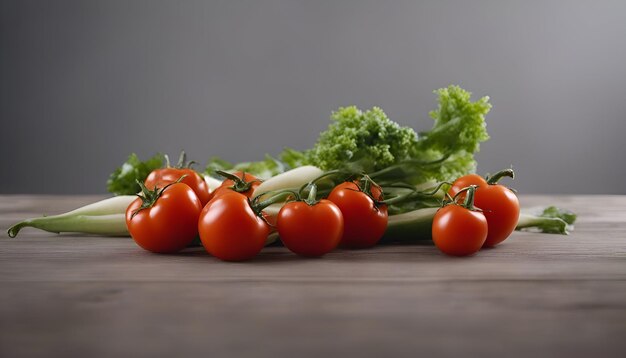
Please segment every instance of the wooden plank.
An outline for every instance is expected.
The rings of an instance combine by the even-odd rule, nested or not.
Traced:
[[[626,196],[522,196],[524,206],[556,204],[578,212],[580,216],[576,229],[570,237],[517,232],[502,245],[469,258],[452,258],[442,255],[431,245],[382,246],[371,250],[336,251],[321,259],[302,259],[281,248],[267,248],[256,260],[245,263],[222,263],[196,248],[174,255],[155,255],[140,250],[130,239],[58,235],[25,229],[18,239],[0,239],[0,356],[180,356],[191,355],[271,357],[289,355],[432,356],[484,355],[491,356],[623,356],[626,352],[626,203]],[[67,211],[100,197],[0,196],[0,228],[5,230],[9,225],[27,216]]]

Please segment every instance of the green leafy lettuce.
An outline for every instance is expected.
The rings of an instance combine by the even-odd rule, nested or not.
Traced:
[[[316,144],[306,155],[307,162],[326,170],[339,169],[345,167],[349,163],[362,162],[363,171],[369,172],[382,169],[399,161],[409,158],[411,149],[417,144],[417,135],[414,130],[408,127],[403,127],[389,119],[382,109],[376,107],[364,112],[353,106],[339,109],[331,115],[332,122],[326,131],[322,132]]]
[[[341,108],[331,115],[332,122],[326,131],[322,132],[312,149],[301,151],[286,149],[276,158],[268,156],[263,161],[234,164],[228,163],[218,158],[212,158],[207,167],[207,173],[212,174],[215,169],[230,170],[243,170],[262,177],[274,175],[284,170],[303,165],[315,165],[324,170],[345,169],[369,173],[378,181],[383,183],[402,182],[416,185],[430,181],[452,180],[469,172],[474,172],[476,165],[474,154],[479,151],[480,143],[488,139],[484,117],[491,108],[487,96],[473,102],[470,93],[457,86],[452,85],[434,92],[438,97],[439,107],[429,114],[435,122],[431,130],[418,134],[410,127],[402,126],[391,120],[378,106],[364,112],[353,106]]]
[[[164,157],[162,154],[157,154],[147,160],[142,162],[135,153],[132,153],[124,163],[111,174],[107,182],[107,190],[115,195],[134,195],[142,190],[136,182],[138,180],[143,182],[152,170],[163,167]]]
[[[474,154],[479,151],[481,142],[488,140],[489,136],[486,130],[485,116],[490,110],[492,106],[488,103],[489,97],[483,97],[473,103],[471,99],[471,93],[457,86],[452,85],[447,88],[443,88],[435,91],[439,99],[438,109],[430,112],[430,116],[435,122],[433,128],[427,132],[420,133],[418,143],[412,148],[411,157],[423,161],[442,159],[437,165],[428,165],[423,168],[424,176],[437,180],[451,180],[466,173],[475,171],[476,165]]]

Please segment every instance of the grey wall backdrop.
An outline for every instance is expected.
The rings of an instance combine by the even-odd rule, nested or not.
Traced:
[[[159,151],[175,156],[182,148],[201,164],[214,154],[233,161],[260,159],[264,153],[278,153],[284,145],[300,149],[311,147],[319,132],[327,126],[330,112],[338,107],[353,104],[363,107],[380,106],[396,121],[423,131],[432,125],[427,113],[436,105],[434,89],[454,83],[472,91],[475,96],[490,95],[494,107],[487,119],[491,138],[478,154],[479,172],[490,172],[513,165],[519,175],[514,184],[522,193],[626,193],[624,160],[626,125],[626,1],[301,1],[65,1],[0,1],[0,116],[1,120],[0,193],[104,193],[107,175],[133,151],[144,157]]]

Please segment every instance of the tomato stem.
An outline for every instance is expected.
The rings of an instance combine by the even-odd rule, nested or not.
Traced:
[[[304,200],[307,205],[311,206],[315,205],[318,201],[316,200],[317,192],[317,187],[315,184],[311,183],[309,186],[309,192],[308,196],[306,200]]]
[[[502,170],[491,176],[486,176],[486,180],[489,185],[497,184],[499,180],[503,178],[504,177],[509,177],[514,180],[515,175],[513,170],[509,168],[510,169],[506,169]]]
[[[362,184],[363,182],[362,191],[365,192],[367,194],[371,194],[372,181],[370,177],[366,175],[364,175],[361,179]]]
[[[456,193],[449,203],[450,204],[459,205],[469,210],[474,211],[478,211],[482,212],[482,210],[474,206],[474,202],[475,192],[479,187],[476,185],[470,185],[470,186],[463,188]],[[465,194],[465,198],[463,203],[461,204],[457,202],[458,198],[461,197],[461,194]]]
[[[299,193],[303,193],[304,190],[311,185],[314,185],[319,181],[325,178],[337,175],[343,174],[344,176],[347,175],[352,174],[342,170],[332,170],[324,173],[316,178],[305,184],[300,187],[299,192]]]
[[[185,151],[181,151],[181,153],[179,157],[178,164],[177,162],[176,168],[183,168],[186,163],[186,155]]]
[[[179,156],[178,162],[174,168],[179,169],[191,169],[194,164],[198,164],[194,161],[191,161],[187,162],[187,159],[186,152],[183,150]],[[168,155],[166,153],[164,156],[166,163],[166,168],[172,168],[170,160]]]
[[[410,184],[404,183],[396,183],[392,184],[388,184],[384,185],[384,188],[397,188],[408,189],[412,191],[414,191],[416,190],[416,186]]]
[[[260,215],[261,211],[267,207],[273,204],[285,201],[287,199],[291,196],[293,196],[295,200],[301,200],[300,194],[294,190],[286,189],[275,192],[270,198],[259,202],[259,198],[268,194],[272,192],[263,193],[255,197],[250,203],[253,210],[258,215]]]
[[[187,161],[187,156],[185,151],[183,150],[180,155],[179,158],[178,162],[176,166],[177,169],[191,169],[194,164],[196,164],[196,162],[192,160],[193,161]]]
[[[247,173],[243,172],[241,178],[234,174],[219,170],[214,171],[219,175],[224,177],[234,182],[234,185],[228,188],[239,193],[243,193],[250,190],[253,183],[260,181],[258,180],[253,180],[249,182],[245,180],[246,174]]]
[[[478,187],[477,185],[471,185],[468,190],[467,193],[463,206],[470,210],[475,210],[474,203],[475,192]]]
[[[357,182],[357,186],[361,191],[367,195],[376,203],[380,203],[384,193],[382,188],[367,174],[363,174],[359,181],[363,183],[361,186]],[[375,198],[372,192],[372,187],[377,188],[380,192],[380,197]]]
[[[437,194],[441,189],[445,185],[452,185],[448,182],[444,181],[439,183],[435,188],[429,191],[417,191],[414,186],[406,185],[393,185],[394,187],[398,187],[405,188],[413,190],[406,194],[397,196],[386,200],[379,201],[380,204],[391,205],[396,204],[413,199],[414,197],[421,196],[433,196]]]
[[[159,188],[156,186],[151,190],[147,188],[143,182],[136,180],[136,183],[141,187],[142,193],[137,195],[142,201],[142,205],[136,210],[131,214],[131,220],[143,209],[151,208],[161,196],[166,189],[172,185],[179,183],[188,175],[182,175],[179,179],[174,182],[167,184],[163,188]]]
[[[431,196],[435,195],[436,193],[440,191],[443,186],[446,185],[452,186],[452,183],[445,181],[441,181],[436,187],[430,191],[418,191],[419,194]]]

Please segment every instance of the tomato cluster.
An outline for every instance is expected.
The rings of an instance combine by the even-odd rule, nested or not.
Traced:
[[[277,228],[281,239],[285,246],[295,253],[304,256],[321,256],[331,251],[339,245],[348,248],[360,249],[372,247],[381,239],[387,226],[387,207],[382,201],[382,190],[372,182],[370,178],[365,177],[363,182],[355,181],[347,181],[335,186],[326,199],[315,201],[315,186],[311,188],[309,199],[302,201],[294,201],[287,204],[280,210],[277,220]]]
[[[157,253],[172,253],[183,249],[198,237],[208,253],[224,261],[241,261],[253,258],[262,250],[272,232],[277,231],[283,244],[291,251],[302,256],[318,257],[327,254],[340,245],[347,248],[361,249],[376,245],[387,229],[388,218],[387,203],[394,203],[395,198],[385,201],[381,188],[365,174],[357,180],[349,180],[336,185],[324,199],[318,200],[315,181],[297,191],[288,190],[251,197],[261,181],[248,173],[234,173],[218,172],[227,179],[211,193],[202,177],[190,168],[168,168],[154,170],[141,185],[143,194],[127,208],[126,221],[130,234],[141,248]],[[519,202],[513,190],[496,183],[501,177],[514,175],[511,170],[504,170],[487,179],[474,174],[463,176],[451,184],[446,196],[450,199],[434,216],[432,226],[432,239],[437,248],[448,255],[461,256],[472,255],[484,247],[494,246],[505,240],[515,228],[519,215]],[[270,204],[285,201],[285,194],[291,197],[274,218],[270,218],[263,210]],[[303,193],[308,193],[307,198],[302,200]]]
[[[190,169],[165,168],[153,171],[142,185],[143,196],[134,201],[127,209],[126,219],[129,232],[139,246],[149,251],[160,253],[173,253],[185,248],[198,236],[207,252],[221,260],[230,261],[241,261],[251,259],[261,251],[272,231],[277,231],[284,245],[293,252],[301,256],[318,257],[330,252],[340,245],[350,248],[367,248],[375,245],[383,235],[387,225],[387,208],[383,201],[382,190],[367,177],[362,181],[348,181],[335,186],[326,199],[316,200],[316,184],[310,184],[299,192],[291,191],[291,199],[281,209],[271,225],[262,209],[269,204],[250,197],[261,181],[248,173],[219,173],[227,178],[219,187],[209,194],[195,177],[199,175]],[[301,194],[308,190],[308,199],[301,199]]]
[[[127,208],[126,221],[130,234],[139,246],[149,251],[160,253],[174,253],[186,247],[198,236],[208,252],[221,259],[232,261],[244,260],[253,257],[261,250],[270,231],[266,222],[253,211],[249,204],[249,197],[260,181],[249,174],[240,172],[228,174],[229,178],[210,194],[204,179],[190,168],[168,168],[152,171],[144,183],[140,183],[144,193]]]
[[[443,252],[450,255],[459,256],[472,255],[484,247],[492,247],[504,241],[515,229],[519,218],[520,208],[519,200],[512,190],[497,183],[499,179],[505,176],[513,177],[513,171],[508,169],[502,171],[487,179],[475,174],[470,174],[459,178],[452,184],[448,194],[453,200],[438,211],[433,220],[432,235],[435,245]],[[456,200],[465,200],[465,204],[458,204]]]

